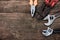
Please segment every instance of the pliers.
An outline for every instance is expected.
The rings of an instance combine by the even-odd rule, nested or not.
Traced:
[[[35,12],[35,8],[37,4],[37,0],[32,1],[34,0],[30,0],[31,10],[31,16],[34,17]]]

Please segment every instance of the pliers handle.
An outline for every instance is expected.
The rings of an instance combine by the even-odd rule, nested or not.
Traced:
[[[28,4],[36,6],[37,4],[37,0],[32,1],[34,0],[30,0],[30,3]]]

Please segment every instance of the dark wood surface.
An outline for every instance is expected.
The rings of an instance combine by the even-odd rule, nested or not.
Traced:
[[[21,0],[15,1],[16,0],[12,1],[13,0],[8,1],[4,1],[0,0],[0,40],[60,40],[60,34],[54,34],[48,37],[43,36],[42,34],[42,30],[47,28],[48,27],[43,24],[43,23],[47,22],[42,20],[43,21],[40,21],[36,20],[36,18],[32,18],[30,14],[30,10],[29,1],[25,0]],[[54,22],[51,26],[51,28],[54,28],[52,29],[56,28],[60,28],[60,18],[59,18],[54,21]],[[56,6],[51,10],[51,14],[56,11],[59,10],[60,6],[60,2],[58,2]],[[39,1],[41,5],[42,0],[39,0]]]

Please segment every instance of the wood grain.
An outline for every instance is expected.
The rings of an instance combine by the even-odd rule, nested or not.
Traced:
[[[42,34],[42,30],[47,29],[47,28],[48,27],[43,24],[47,21],[40,20],[42,21],[39,20],[39,22],[35,17],[33,18],[31,17],[30,12],[30,7],[28,3],[29,3],[29,2],[25,0],[21,0],[15,1],[16,0],[12,1],[13,0],[9,1],[4,1],[0,0],[0,40],[60,40],[60,34],[52,34],[51,36],[47,37],[43,36]],[[56,28],[60,28],[60,17],[58,20],[57,18],[51,26],[51,28],[54,28],[52,29]],[[58,3],[57,4],[51,11],[52,14],[53,12],[53,15],[55,11],[59,10],[60,6],[60,2]],[[38,3],[42,4],[40,2]],[[40,0],[39,1],[43,1],[41,0]]]

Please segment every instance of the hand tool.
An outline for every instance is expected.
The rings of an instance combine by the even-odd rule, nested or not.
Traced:
[[[44,23],[44,25],[49,26],[53,23],[55,19],[60,17],[60,13],[55,13],[57,14],[51,15],[50,14],[43,19],[44,20],[48,20],[48,22],[46,23]]]
[[[46,16],[43,20],[48,20],[48,22],[46,23],[44,23],[44,25],[49,26],[53,23],[56,18],[55,15],[50,15]]]
[[[43,30],[42,34],[45,36],[50,36],[53,32],[53,28],[52,30],[49,26],[47,29],[48,30]]]
[[[31,15],[33,18],[36,10],[35,8],[37,4],[37,0],[32,1],[34,0],[30,0],[31,10]]]
[[[43,19],[44,20],[48,20],[48,22],[47,23],[43,23],[47,26],[48,26],[47,30],[43,30],[42,34],[45,36],[49,36],[54,33],[55,34],[56,33],[60,33],[60,28],[54,29],[50,28],[49,26],[53,23],[55,19],[60,17],[60,12],[59,14],[60,11],[56,11],[58,12],[54,12],[56,13],[53,15],[50,14]]]
[[[60,28],[53,29],[49,27],[48,26],[47,30],[43,30],[42,34],[45,36],[49,36],[53,34],[60,34]]]

